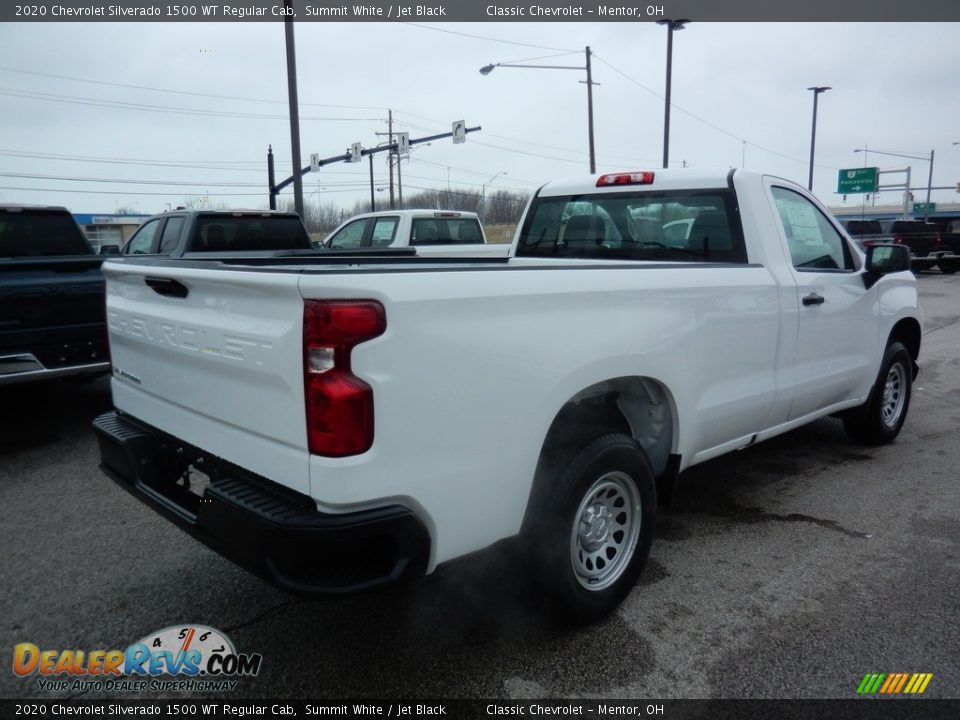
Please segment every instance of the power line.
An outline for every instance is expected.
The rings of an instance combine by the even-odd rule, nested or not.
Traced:
[[[524,145],[573,154],[579,158],[558,158],[553,156],[535,154],[534,157],[557,160],[572,163],[583,163],[582,151],[563,148],[496,134],[484,131],[483,136],[499,139]],[[651,162],[652,160],[605,154],[598,154],[598,158],[608,161],[612,160],[643,164]],[[519,154],[531,154],[525,151],[515,150],[495,145],[486,144],[479,140],[473,139],[472,143]],[[402,111],[394,110],[395,114],[407,115],[427,122],[436,123],[438,127],[442,122],[437,120],[420,116]],[[414,123],[406,122],[408,126],[426,131],[435,131],[436,127],[425,126]]]
[[[23,98],[115,109],[199,116],[224,117],[240,119],[275,120],[286,120],[287,116],[194,109],[104,100],[95,100],[81,97],[24,91],[8,88],[0,88],[0,94]],[[380,121],[382,118],[360,117],[321,117],[301,116],[300,120],[339,122],[368,121]]]
[[[146,185],[184,186],[191,187],[195,186],[208,187],[264,187],[263,183],[201,182],[181,181],[141,180],[135,180],[112,178],[97,178],[81,177],[59,176],[39,174],[0,172],[0,176],[24,179],[35,179],[78,182],[87,182]]]
[[[447,168],[455,170],[461,173],[486,178],[490,175],[489,171],[482,172],[458,167],[437,162],[427,160],[420,158],[415,159],[411,158],[410,163],[423,164],[439,168]],[[543,182],[521,179],[508,175],[504,175],[502,182],[506,184],[513,183],[524,184],[534,186],[539,186]]]
[[[117,158],[18,151],[0,148],[0,156],[7,156],[56,161],[64,161],[158,167],[166,168],[183,169],[216,170],[264,173],[264,161],[238,161],[220,160],[212,161],[160,160],[129,158]],[[365,176],[365,171],[341,171],[324,168],[323,177],[331,175],[345,175],[353,177]],[[251,165],[256,167],[219,167],[219,164]],[[278,163],[277,167],[281,169],[289,168],[292,173],[292,165],[285,163]]]
[[[414,23],[402,23],[402,24],[422,29],[474,39],[504,44],[558,52],[562,54],[572,54],[578,51],[563,48],[559,48],[543,46],[533,44],[507,40],[455,31],[442,28]]]
[[[207,164],[202,161],[197,161],[193,163],[173,161],[163,161],[77,156],[2,150],[0,148],[0,155],[6,156],[62,162],[77,162],[101,164],[147,166],[181,169],[220,170],[235,172],[254,172],[263,173],[263,167],[265,163],[261,161],[257,163],[260,167],[224,167],[218,164]],[[234,161],[236,165],[243,164],[254,165],[252,161]],[[232,161],[220,161],[226,163]]]
[[[746,145],[785,159],[808,166],[809,161],[804,159],[798,159],[752,142],[713,123],[671,102],[671,107],[685,114],[703,124]],[[664,96],[649,88],[594,53],[593,57],[601,62],[630,82],[636,85],[661,100],[665,100]],[[829,166],[817,165],[817,167],[835,170],[839,168]]]
[[[130,89],[198,97],[206,99],[216,99],[284,105],[288,105],[288,100],[271,100],[185,91],[134,85],[60,75],[0,66],[0,71],[4,71],[78,82]],[[301,102],[300,105],[305,106],[342,109],[363,110],[382,110],[383,108],[372,106],[359,106],[339,105]]]
[[[244,188],[264,187],[264,183],[245,183],[202,181],[156,180],[145,180],[59,176],[39,174],[0,172],[0,177],[8,177],[24,179],[35,179],[74,182],[90,182],[112,184],[151,185],[157,185],[175,187],[214,187],[227,188],[231,187]],[[335,186],[361,188],[369,184],[364,180],[329,183],[324,184]]]
[[[45,192],[104,195],[122,195],[149,196],[164,197],[179,196],[183,193],[170,192],[124,191],[90,190],[46,188],[31,188],[7,186],[0,186],[0,190],[6,190],[30,192]],[[212,193],[208,192],[196,193],[187,193],[187,195],[205,195],[221,197],[265,197],[269,194],[265,187],[263,192],[257,193]],[[326,190],[322,192],[356,192],[355,187],[335,190]]]

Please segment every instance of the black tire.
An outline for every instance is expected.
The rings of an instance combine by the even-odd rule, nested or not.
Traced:
[[[894,440],[899,433],[906,417],[911,397],[912,379],[912,358],[904,345],[899,342],[892,342],[887,346],[876,382],[865,405],[844,413],[843,420],[845,429],[850,438],[857,442],[874,445],[886,444]]]
[[[960,263],[954,262],[939,262],[938,266],[941,272],[945,274],[953,274],[957,272]]]
[[[540,466],[523,536],[531,566],[540,587],[550,598],[549,610],[567,622],[585,624],[609,614],[633,588],[649,553],[657,507],[654,477],[645,453],[631,437],[617,432],[559,446]]]

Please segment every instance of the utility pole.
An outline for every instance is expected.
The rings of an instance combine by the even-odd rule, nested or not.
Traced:
[[[390,208],[391,210],[395,208],[393,172],[394,159],[394,151],[391,149],[388,153],[389,179],[389,188]],[[388,108],[388,131],[389,135],[388,140],[388,144],[392,147],[394,142],[392,124],[392,110]]]
[[[592,87],[593,87],[591,64],[591,50],[589,46],[585,46],[586,65],[585,66],[587,77],[586,81],[588,94],[588,135],[589,151],[590,173],[593,174],[596,172],[596,163],[594,139],[593,95]]]
[[[388,139],[388,146],[391,148],[388,153],[389,194],[390,210],[395,209],[394,180],[394,176],[393,172],[395,151],[393,148],[394,142],[394,134],[392,126],[392,110],[388,108],[388,133],[382,133],[378,132],[374,135],[381,136],[387,135]]]
[[[272,149],[272,145],[269,145],[267,157],[268,175],[269,203],[270,210],[276,210],[276,196],[274,189],[276,185],[275,176],[274,156]]]
[[[295,171],[301,164],[299,117],[296,70],[292,0],[283,0],[286,12],[284,24],[286,45],[286,53],[291,142],[291,149],[293,156],[293,167]],[[302,218],[304,214],[304,204],[302,178],[296,171],[293,176],[295,209],[298,215]]]

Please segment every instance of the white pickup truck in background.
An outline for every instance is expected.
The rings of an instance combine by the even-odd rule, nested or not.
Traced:
[[[607,614],[630,592],[648,555],[657,508],[683,469],[832,414],[840,417],[855,441],[880,444],[895,439],[907,414],[921,338],[921,311],[907,247],[875,244],[863,254],[813,196],[792,182],[750,171],[660,171],[609,174],[548,183],[533,196],[505,258],[344,257],[330,252],[315,256],[208,260],[122,259],[105,263],[115,411],[96,419],[103,469],[132,494],[232,560],[290,591],[319,595],[356,591],[430,573],[437,565],[517,535],[552,609],[579,623]]]
[[[460,211],[422,210],[392,210],[363,214],[352,217],[333,230],[320,246],[326,249],[344,251],[363,249],[405,248],[414,247],[418,256],[469,257],[506,257],[511,247],[505,244],[489,245],[477,213]]]

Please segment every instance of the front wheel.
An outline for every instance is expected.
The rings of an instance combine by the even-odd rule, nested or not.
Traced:
[[[579,624],[593,621],[611,612],[626,596],[635,584],[649,552],[656,512],[656,492],[653,474],[643,450],[631,437],[612,432],[559,450],[546,459],[538,473],[537,488],[524,532],[535,574],[551,601],[551,609],[567,620]]]
[[[912,359],[905,346],[899,342],[892,342],[886,349],[877,380],[866,403],[862,406],[849,411],[843,416],[844,426],[847,433],[853,440],[867,444],[879,445],[891,442],[898,434],[905,420],[910,403],[912,384]]]

